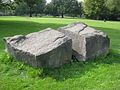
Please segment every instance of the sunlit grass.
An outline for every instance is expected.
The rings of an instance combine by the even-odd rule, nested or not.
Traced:
[[[22,89],[29,90],[86,90],[90,89],[95,90],[119,90],[120,86],[120,22],[107,21],[107,22],[93,20],[83,19],[71,19],[51,18],[38,18],[18,17],[0,17],[0,90],[24,90]],[[109,36],[111,40],[110,51],[109,55],[106,57],[97,57],[96,59],[86,62],[77,62],[75,61],[63,66],[63,67],[56,69],[52,69],[44,68],[36,69],[27,66],[22,63],[15,62],[15,60],[11,57],[6,55],[4,51],[4,44],[2,38],[4,37],[22,34],[24,35],[29,33],[38,31],[49,27],[55,29],[60,28],[58,27],[64,26],[71,23],[77,21],[83,22],[94,28],[99,29],[103,31]]]

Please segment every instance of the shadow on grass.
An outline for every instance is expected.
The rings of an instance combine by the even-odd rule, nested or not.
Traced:
[[[4,20],[0,20],[0,31],[1,35],[0,33],[0,38],[8,36],[11,36],[21,34],[25,35],[26,34],[33,32],[39,31],[47,28],[51,28],[56,29],[60,27],[66,25],[64,24],[57,24],[50,22],[52,23],[42,23],[30,21],[14,21]]]
[[[40,23],[29,21],[14,21],[4,20],[0,20],[0,51],[2,51],[5,47],[4,48],[4,43],[2,39],[4,38],[2,37],[7,37],[17,35],[25,35],[30,33],[39,31],[47,28],[51,28],[56,29],[62,26],[64,26],[64,24],[60,24],[50,23]]]
[[[105,56],[95,58],[95,59],[87,61],[88,62],[78,62],[76,61],[65,65],[60,68],[56,69],[52,69],[44,68],[43,71],[43,73],[39,76],[43,78],[50,77],[54,79],[59,82],[64,81],[68,79],[74,78],[78,78],[82,77],[85,73],[91,70],[100,67],[98,66],[102,64],[105,65],[110,65],[118,63],[120,63],[120,53],[116,52],[117,51],[110,50],[110,54],[109,52],[108,56],[104,57]]]
[[[111,65],[116,63],[120,63],[120,53],[111,50],[109,55],[106,57],[100,57],[96,58],[93,60],[86,62],[77,62],[75,61],[71,63],[65,65],[60,68],[56,69],[48,69],[44,68],[42,74],[40,76],[41,78],[52,77],[52,78],[57,80],[58,81],[64,81],[71,78],[77,78],[82,77],[85,73],[90,71],[91,70],[95,68],[98,68],[100,64],[107,65],[105,64]],[[45,24],[41,23],[34,22],[30,21],[9,21],[5,20],[7,21],[0,21],[0,38],[2,38],[8,36],[12,36],[18,34],[24,34],[22,35],[37,31],[44,29],[49,27],[52,28],[56,29],[62,26],[64,26],[64,24],[60,24],[46,23]],[[109,28],[95,27],[93,28],[99,29],[105,32],[114,40],[113,38],[119,39],[118,38],[119,33],[115,30]],[[0,48],[5,49],[3,48],[4,44],[1,44],[2,43],[4,42],[0,40],[0,47]],[[118,41],[114,41],[112,42],[116,42]]]
[[[47,77],[51,77],[57,80],[58,81],[64,81],[71,78],[77,78],[81,77],[87,72],[88,72],[93,69],[98,68],[101,64],[106,65],[111,65],[115,64],[120,63],[120,51],[110,50],[110,54],[109,52],[108,56],[104,57],[105,56],[94,58],[96,59],[85,62],[73,62],[62,67],[58,69],[44,69],[43,72],[40,77],[44,78]],[[120,40],[119,39],[120,31],[119,31],[115,29],[108,28],[96,27],[92,27],[97,29],[100,30],[101,30],[106,33],[108,33],[106,34],[110,37],[111,41],[111,45],[110,48],[113,48],[118,50],[119,48],[120,43],[119,45]]]

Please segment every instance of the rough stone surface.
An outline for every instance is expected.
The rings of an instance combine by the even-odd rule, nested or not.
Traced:
[[[80,61],[85,61],[91,59],[92,59],[97,56],[103,55],[107,55],[108,53],[109,45],[110,41],[107,35],[105,35],[102,31],[96,30],[90,27],[83,23],[78,22],[74,22],[76,23],[73,23],[67,26],[59,28],[58,30],[63,33],[72,38],[72,45],[73,53],[72,51],[73,56],[74,56]]]
[[[8,37],[4,38],[4,39],[6,43],[7,51],[10,55],[14,56],[17,61],[21,61],[24,62],[29,65],[35,67],[52,67],[50,68],[60,67],[61,65],[66,63],[70,61],[71,60],[72,52],[72,41],[69,37],[62,33],[58,31],[49,28],[38,32],[36,32],[32,33],[25,36],[21,35],[19,35],[12,37]]]

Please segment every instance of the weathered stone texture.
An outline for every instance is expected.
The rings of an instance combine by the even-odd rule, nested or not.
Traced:
[[[76,23],[73,23],[67,26],[59,28],[58,30],[63,33],[70,37],[71,39],[72,37],[72,44],[73,54],[72,52],[73,56],[74,56],[80,61],[85,61],[89,59],[92,59],[97,56],[103,55],[107,55],[108,53],[109,45],[110,41],[107,35],[105,35],[102,31],[96,30],[90,27],[83,23],[78,22],[74,22]]]
[[[72,40],[68,37],[62,33],[52,29],[49,28],[38,32],[33,33],[23,36],[24,35],[20,35],[12,37],[8,37],[4,38],[4,39],[6,43],[7,51],[9,54],[14,56],[17,61],[21,61],[24,62],[29,65],[35,67],[50,67],[54,68],[55,67],[59,67],[64,64],[70,61],[71,60],[72,52]]]

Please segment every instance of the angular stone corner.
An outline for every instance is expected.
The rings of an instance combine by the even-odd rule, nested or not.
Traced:
[[[4,38],[4,39],[6,43],[6,47],[7,51],[10,55],[14,56],[17,61],[21,61],[28,65],[35,67],[50,67],[52,68],[59,67],[64,64],[70,61],[71,60],[72,52],[72,40],[68,37],[62,33],[58,31],[49,28],[38,32],[36,32],[23,36],[24,35],[19,35],[12,37],[8,37]]]
[[[71,39],[72,37],[72,52],[73,56],[74,56],[80,61],[84,61],[95,58],[96,56],[105,55],[105,57],[108,53],[108,52],[110,41],[107,35],[105,35],[102,31],[96,30],[90,27],[83,23],[78,22],[74,22],[76,23],[73,23],[67,26],[59,28],[58,30],[63,33],[70,37]]]

